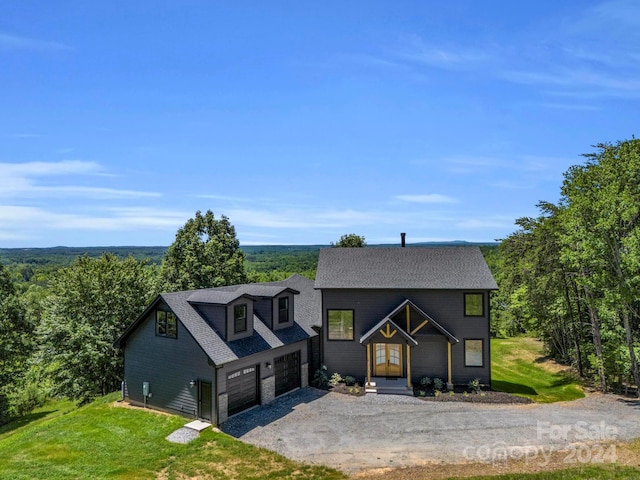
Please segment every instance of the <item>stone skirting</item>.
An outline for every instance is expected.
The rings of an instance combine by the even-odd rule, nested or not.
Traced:
[[[271,402],[275,399],[275,376],[271,376],[261,380],[261,403],[263,404]]]
[[[300,365],[301,371],[301,387],[303,388],[308,386],[309,385],[308,381],[309,377],[309,365],[308,363],[304,363]]]
[[[225,422],[228,418],[228,395],[225,393],[218,395],[218,424]]]

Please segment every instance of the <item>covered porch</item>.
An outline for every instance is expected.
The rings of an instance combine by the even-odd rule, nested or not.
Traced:
[[[362,336],[359,342],[366,347],[367,374],[365,384],[366,391],[373,393],[389,393],[413,395],[411,360],[412,350],[419,345],[416,336],[419,332],[424,333],[428,329],[430,334],[435,334],[446,337],[447,343],[447,385],[448,389],[453,389],[451,346],[459,341],[432,318],[407,299]],[[400,325],[407,326],[403,329]]]

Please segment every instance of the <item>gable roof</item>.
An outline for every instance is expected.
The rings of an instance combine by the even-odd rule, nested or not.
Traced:
[[[405,342],[413,346],[417,346],[418,344],[416,340],[412,337],[405,330],[399,327],[388,315],[375,325],[359,339],[360,344],[367,344],[377,336],[380,334],[384,335],[381,330],[386,326],[388,331],[394,330],[391,334],[392,336],[396,333],[405,340]]]
[[[214,364],[218,366],[249,355],[306,339],[317,334],[312,327],[320,322],[320,292],[314,289],[312,280],[295,274],[286,280],[261,284],[252,284],[160,294],[137,320],[129,326],[123,334],[113,345],[124,347],[127,338],[160,302],[164,301]],[[194,303],[212,303],[225,305],[240,297],[267,296],[275,296],[285,291],[289,291],[296,294],[293,326],[274,331],[262,322],[258,316],[254,315],[254,333],[251,337],[227,342],[198,312]]]
[[[365,247],[363,248],[327,248],[321,250],[316,275],[315,288],[416,289],[474,289],[491,290],[498,289],[479,247]]]

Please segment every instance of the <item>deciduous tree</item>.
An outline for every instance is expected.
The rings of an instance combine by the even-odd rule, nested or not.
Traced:
[[[175,240],[166,253],[162,266],[163,288],[169,291],[175,291],[214,287],[234,284],[245,283],[247,279],[244,267],[244,254],[240,248],[236,235],[235,229],[224,214],[219,220],[215,219],[214,214],[209,210],[203,215],[198,210],[193,219],[189,219],[183,227],[178,230]]]

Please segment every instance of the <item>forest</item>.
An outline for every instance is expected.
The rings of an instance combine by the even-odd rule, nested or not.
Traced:
[[[314,278],[320,245],[298,246],[240,246],[233,227],[224,215],[218,219],[209,211],[199,212],[177,231],[174,243],[168,247],[111,247],[24,249],[0,249],[0,423],[27,413],[53,396],[63,396],[82,402],[118,389],[122,374],[122,354],[113,347],[113,342],[159,292],[283,279],[295,273]],[[631,391],[638,395],[639,376],[638,367],[640,321],[640,141],[634,138],[612,144],[601,144],[565,173],[557,202],[540,201],[538,217],[514,219],[514,232],[499,242],[479,245],[500,288],[491,295],[491,334],[497,337],[528,335],[542,339],[551,358],[572,367],[580,378],[602,391]],[[341,238],[359,241],[345,246],[376,248],[352,233]],[[412,244],[424,248],[438,244]],[[448,245],[468,245],[464,241]]]

